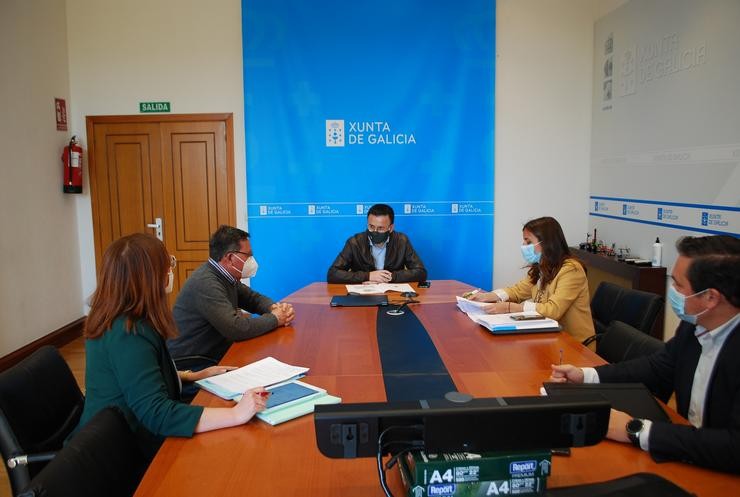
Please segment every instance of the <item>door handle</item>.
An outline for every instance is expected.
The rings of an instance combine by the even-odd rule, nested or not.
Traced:
[[[151,228],[155,229],[155,234],[157,238],[161,241],[163,241],[162,219],[163,218],[155,218],[155,222],[152,224],[146,224],[147,228]]]

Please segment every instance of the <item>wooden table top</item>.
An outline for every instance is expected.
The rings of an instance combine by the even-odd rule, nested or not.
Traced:
[[[382,496],[374,459],[329,459],[320,454],[316,446],[313,417],[309,415],[274,427],[255,419],[242,426],[197,435],[192,438],[171,438],[166,440],[147,472],[136,493],[138,497],[161,495],[190,496],[218,495],[343,496]],[[330,296],[347,293],[344,285],[314,283],[284,298],[296,308],[296,319],[293,325],[232,346],[221,364],[240,366],[270,356],[287,363],[311,368],[305,382],[324,388],[347,403],[386,401],[380,360],[375,334],[376,308],[330,308]],[[417,289],[420,303],[410,305],[425,327],[459,390],[480,397],[538,395],[542,383],[549,377],[550,365],[559,359],[559,350],[564,350],[564,361],[585,367],[603,364],[603,360],[565,333],[493,336],[456,309],[455,296],[471,289],[469,285],[454,281],[436,280],[429,289]],[[700,496],[731,495],[740,490],[740,477],[703,469],[682,463],[654,463],[648,454],[629,445],[606,440],[595,446],[573,449],[570,457],[554,456],[548,488],[606,480],[640,472],[657,473]],[[193,403],[215,407],[233,405],[206,392],[200,392]],[[388,472],[390,489],[398,496],[404,495],[397,470]],[[389,300],[403,300],[391,294]]]

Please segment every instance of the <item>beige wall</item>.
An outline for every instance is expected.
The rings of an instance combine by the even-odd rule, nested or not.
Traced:
[[[67,18],[70,26],[69,35],[69,62],[73,127],[81,136],[85,136],[85,115],[138,114],[140,101],[170,101],[173,113],[229,112],[234,114],[234,129],[237,220],[240,226],[246,226],[246,203],[241,31],[241,9],[239,0],[124,0],[67,0]],[[95,288],[94,246],[89,189],[86,183],[85,194],[77,201],[78,228],[83,295],[89,295]]]
[[[69,85],[67,59],[67,37],[64,0],[2,0],[0,4],[0,127],[0,170],[2,174],[0,183],[0,356],[11,352],[82,316],[75,197],[62,193],[61,151],[69,138],[68,132],[56,131],[54,97],[65,98],[69,107]]]

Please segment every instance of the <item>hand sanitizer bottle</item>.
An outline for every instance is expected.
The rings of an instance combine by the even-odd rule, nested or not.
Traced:
[[[660,267],[662,260],[662,244],[659,239],[659,237],[656,237],[656,240],[653,246],[651,265],[654,267]]]

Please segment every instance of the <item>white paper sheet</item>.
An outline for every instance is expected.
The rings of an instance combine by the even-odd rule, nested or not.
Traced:
[[[463,312],[467,313],[480,314],[484,314],[483,307],[491,303],[486,302],[482,302],[470,300],[459,296],[457,296],[457,305]]]
[[[396,284],[382,283],[375,284],[347,285],[346,286],[348,293],[354,293],[362,295],[374,295],[383,294],[388,291],[401,292],[414,292],[414,289],[407,283]]]
[[[285,381],[306,373],[309,368],[286,364],[272,357],[267,357],[235,370],[197,382],[204,388],[225,398],[231,398],[253,388],[262,387]]]
[[[473,301],[457,296],[457,305],[462,311],[466,313],[471,320],[491,330],[513,329],[520,330],[532,329],[555,328],[559,326],[558,322],[552,319],[546,318],[520,321],[512,319],[512,316],[522,315],[525,316],[539,316],[539,314],[533,311],[501,314],[487,314],[482,308],[490,303]]]

